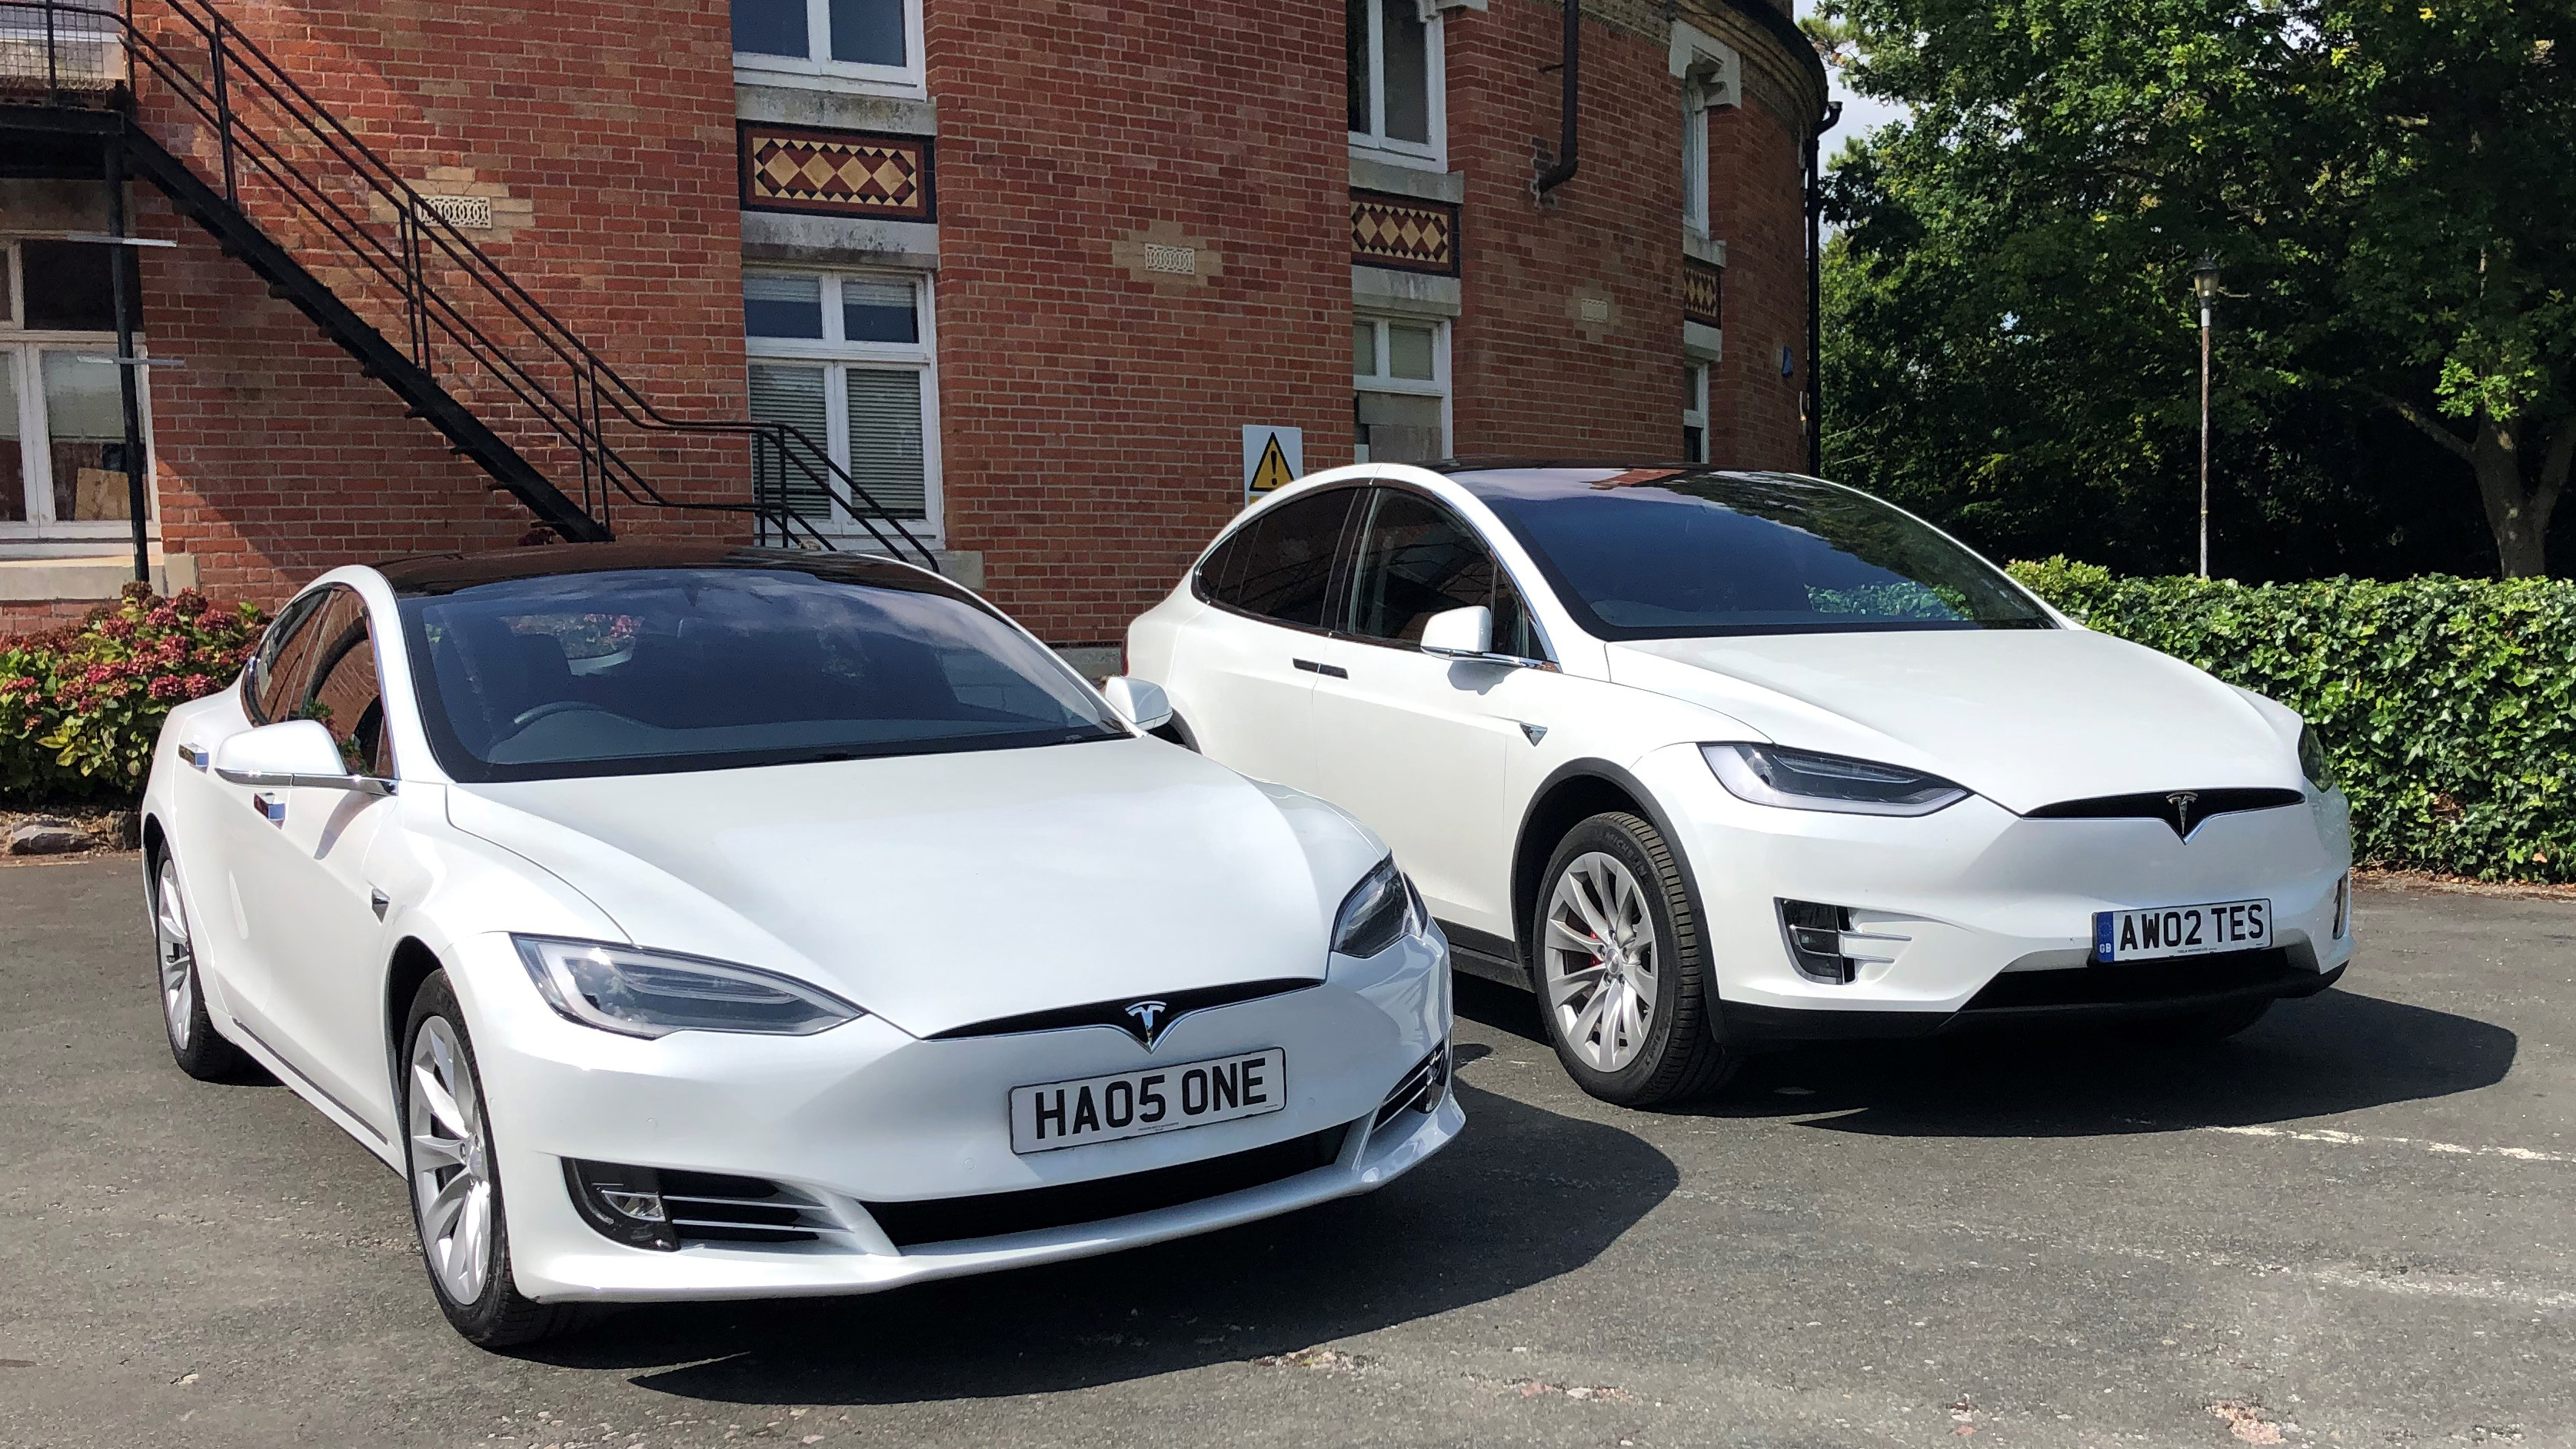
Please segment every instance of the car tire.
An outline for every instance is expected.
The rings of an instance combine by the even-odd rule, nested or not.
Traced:
[[[2251,1028],[2268,1013],[2274,1001],[2267,998],[2230,1004],[2185,1014],[2152,1019],[2139,1025],[2138,1034],[2153,1042],[2171,1045],[2183,1045],[2213,1043],[2234,1037]]]
[[[1642,1108],[1714,1093],[1739,1070],[1741,1055],[1721,1039],[1699,913],[1673,850],[1654,825],[1633,813],[1609,812],[1585,819],[1564,836],[1549,859],[1532,912],[1529,965],[1549,1037],[1571,1077],[1591,1095],[1614,1104]]]
[[[406,1184],[425,1267],[442,1312],[458,1333],[481,1348],[496,1349],[530,1344],[563,1333],[578,1323],[578,1305],[540,1304],[518,1293],[514,1282],[502,1193],[484,1096],[464,1016],[444,971],[431,974],[416,993],[403,1030],[399,1076]]]
[[[207,1007],[202,978],[193,950],[194,935],[173,855],[163,850],[148,857],[147,902],[154,929],[156,949],[156,985],[162,1006],[166,1038],[176,1065],[193,1079],[210,1082],[238,1081],[259,1074],[257,1064],[237,1045],[223,1037],[212,1023]]]

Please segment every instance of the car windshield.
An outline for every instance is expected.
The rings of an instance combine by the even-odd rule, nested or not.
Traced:
[[[1484,474],[1470,485],[1533,555],[1568,609],[1597,637],[1624,640],[1774,633],[2054,627],[2044,610],[1996,570],[1911,516],[1856,491],[1815,480],[1664,469],[1570,477],[1562,471]]]
[[[1018,747],[1122,737],[1078,679],[1048,651],[978,604],[945,593],[834,581],[787,568],[644,569],[547,576],[488,583],[401,602],[425,727],[441,763],[460,781],[490,781],[697,770],[903,754]]]

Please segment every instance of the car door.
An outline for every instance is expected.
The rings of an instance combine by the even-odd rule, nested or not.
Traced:
[[[242,851],[241,906],[269,973],[271,991],[262,1009],[278,1031],[270,1047],[351,1114],[383,1129],[392,1121],[390,1081],[385,1064],[380,994],[384,928],[373,907],[367,859],[397,808],[391,796],[320,786],[296,786],[266,791],[268,809],[238,811],[257,840]],[[352,774],[394,779],[378,673],[380,657],[367,607],[354,589],[332,586],[297,639],[281,653],[277,678],[262,681],[262,722],[312,718],[328,728]]]
[[[1547,689],[1564,681],[1550,667],[1438,657],[1419,650],[1424,626],[1435,613],[1479,604],[1494,611],[1496,653],[1543,662],[1546,651],[1519,591],[1477,532],[1445,504],[1409,488],[1374,488],[1351,532],[1354,540],[1338,630],[1311,700],[1318,794],[1355,814],[1384,837],[1440,919],[1510,938],[1510,864],[1516,820],[1508,818],[1506,776],[1513,758],[1536,745],[1523,724],[1544,718]]]
[[[203,809],[182,812],[178,845],[181,870],[199,911],[198,934],[220,944],[212,963],[223,979],[225,1001],[237,1019],[271,1052],[280,1052],[287,1033],[277,1011],[277,953],[293,939],[292,923],[251,911],[249,902],[284,865],[286,849],[278,829],[287,807],[284,791],[227,782],[209,767],[198,776]],[[317,618],[333,591],[321,590],[299,596],[282,608],[264,635],[239,687],[243,730],[291,717],[294,701],[315,660]],[[181,742],[211,756],[226,735],[213,730]]]
[[[1169,687],[1197,746],[1210,757],[1253,777],[1304,789],[1314,789],[1314,757],[1308,711],[1325,632],[1339,546],[1358,488],[1340,486],[1286,501],[1249,519],[1204,560],[1194,586],[1210,606],[1189,624],[1175,643]]]

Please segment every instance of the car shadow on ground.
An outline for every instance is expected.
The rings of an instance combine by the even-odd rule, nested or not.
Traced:
[[[2110,1027],[1979,1028],[1919,1041],[1814,1044],[1763,1053],[1720,1095],[1676,1110],[1720,1118],[1804,1117],[1821,1130],[1893,1136],[2016,1137],[2093,1136],[2288,1122],[2475,1090],[2501,1082],[2515,1062],[2519,1038],[2507,1028],[2455,1014],[2334,988],[2312,998],[2279,1002],[2255,1027],[2230,1040],[2192,1045],[2160,1043],[2141,1032]],[[1545,1041],[1534,997],[1490,982],[1459,982],[1458,1014],[1536,1042]]]
[[[1679,1170],[1661,1151],[1615,1126],[1577,1120],[1460,1084],[1471,1129],[1447,1150],[1383,1191],[1211,1235],[1055,1266],[935,1283],[859,1298],[637,1307],[531,1357],[560,1367],[633,1371],[636,1385],[685,1398],[742,1403],[885,1404],[1030,1394],[1086,1387],[1299,1350],[1505,1296],[1586,1265],[1677,1187]]]

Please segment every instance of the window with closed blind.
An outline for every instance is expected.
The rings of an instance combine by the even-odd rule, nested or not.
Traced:
[[[755,485],[763,501],[778,501],[820,529],[858,531],[858,525],[827,483],[835,463],[860,493],[888,513],[939,534],[935,356],[927,279],[910,275],[756,272],[745,276],[744,297],[752,417],[786,427],[755,445]]]

